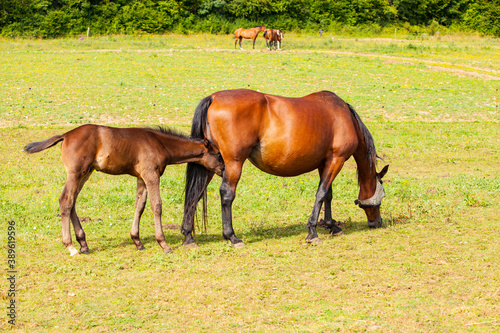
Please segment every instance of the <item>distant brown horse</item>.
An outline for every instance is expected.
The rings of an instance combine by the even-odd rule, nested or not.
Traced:
[[[115,128],[89,124],[79,127],[61,135],[57,135],[40,142],[33,142],[26,145],[24,149],[29,153],[36,153],[53,146],[63,140],[61,150],[62,158],[67,174],[67,180],[59,200],[62,220],[62,238],[63,244],[73,256],[79,253],[72,244],[70,225],[70,219],[73,225],[76,238],[80,244],[82,253],[89,253],[86,237],[77,215],[75,206],[78,195],[91,174],[95,170],[114,175],[128,174],[137,177],[137,193],[135,205],[135,213],[131,233],[131,237],[139,251],[145,248],[139,239],[139,222],[145,207],[148,191],[155,222],[155,238],[165,253],[172,251],[165,241],[161,223],[162,207],[159,186],[160,179],[167,165],[185,163],[199,163],[213,172],[221,175],[223,164],[219,151],[206,140],[200,139],[192,139],[168,129],[160,128],[156,129],[136,128]]]
[[[331,215],[332,183],[346,161],[353,155],[357,164],[358,178],[360,189],[356,203],[365,211],[370,227],[381,227],[380,205],[384,194],[382,179],[388,169],[386,165],[379,174],[376,170],[376,152],[372,136],[354,109],[332,92],[324,91],[311,94],[301,98],[289,98],[265,94],[251,90],[241,89],[216,92],[201,100],[195,111],[191,131],[191,136],[210,139],[219,149],[225,164],[220,189],[222,211],[223,237],[231,241],[233,246],[238,247],[244,244],[235,234],[232,225],[232,204],[245,160],[249,159],[256,167],[267,173],[284,177],[295,176],[318,169],[320,180],[313,209],[307,224],[308,229],[307,242],[316,243],[320,242],[316,230],[317,223],[322,204],[325,204],[325,224],[332,234],[339,234],[343,231],[337,226]],[[199,165],[188,163],[186,180],[185,207],[182,232],[185,236],[184,245],[193,247],[194,241],[192,234],[196,206],[214,173]]]
[[[240,49],[242,49],[241,44],[241,42],[243,38],[248,39],[252,39],[253,43],[253,49],[255,49],[255,42],[258,35],[261,31],[265,31],[266,30],[265,26],[260,26],[248,29],[240,28],[235,31],[235,50],[239,39],[239,43]]]
[[[266,46],[270,51],[273,47],[276,51],[276,49],[280,49],[282,38],[283,40],[283,31],[282,31],[278,29],[266,29],[263,36],[266,42]]]

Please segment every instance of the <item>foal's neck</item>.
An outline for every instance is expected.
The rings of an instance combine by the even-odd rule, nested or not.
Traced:
[[[200,160],[205,155],[206,149],[203,142],[184,137],[177,136],[173,135],[161,135],[160,141],[161,140],[170,159],[172,164],[178,164],[190,162],[196,162]]]

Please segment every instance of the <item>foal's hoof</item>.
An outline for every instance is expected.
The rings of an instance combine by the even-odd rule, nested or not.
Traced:
[[[315,237],[315,238],[307,240],[305,241],[312,244],[317,245],[321,244],[323,242],[319,237]]]
[[[145,249],[145,247],[143,246],[139,246],[141,247],[137,247],[136,250],[139,251],[144,251]]]
[[[83,254],[89,254],[90,253],[88,248],[84,248],[86,249],[82,249],[79,251]]]
[[[184,247],[188,249],[194,249],[200,247],[195,243],[194,242],[187,244],[183,244]]]
[[[172,249],[170,248],[165,249],[163,250],[164,254],[171,254],[172,253]]]
[[[244,242],[239,242],[232,244],[232,247],[235,248],[241,248],[245,247],[245,246]]]

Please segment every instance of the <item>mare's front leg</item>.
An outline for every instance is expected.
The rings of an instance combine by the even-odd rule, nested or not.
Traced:
[[[147,191],[148,193],[149,191],[151,207],[154,215],[155,239],[163,250],[164,253],[169,253],[173,250],[167,245],[163,231],[161,222],[162,208],[162,204],[160,195],[159,184],[160,180],[159,175],[152,175],[143,179],[146,185]]]
[[[317,223],[319,216],[322,204],[327,199],[329,190],[333,181],[337,175],[340,171],[345,161],[345,159],[341,157],[337,157],[326,163],[321,173],[321,178],[316,195],[316,197],[312,212],[308,221],[307,225],[309,232],[306,238],[306,242],[313,243],[320,243],[321,241],[318,236],[316,229]]]
[[[144,246],[140,240],[140,234],[139,230],[140,222],[141,217],[144,211],[147,199],[147,188],[145,182],[141,178],[137,178],[137,185],[135,207],[135,211],[134,218],[130,234],[133,241],[136,246],[136,250],[144,250]]]
[[[253,49],[255,49],[255,44],[256,38],[254,38],[253,41]]]
[[[324,221],[325,225],[329,230],[330,228],[330,233],[333,235],[340,235],[343,233],[341,228],[337,226],[337,221],[335,221],[332,217],[331,203],[332,199],[332,185],[330,185],[328,190],[324,201],[325,209]]]
[[[243,162],[231,162],[225,164],[225,169],[223,173],[223,179],[220,188],[222,214],[223,230],[223,236],[225,240],[230,240],[233,247],[238,248],[243,247],[244,243],[235,235],[232,225],[232,206],[235,196],[237,184],[241,176],[242,166]]]

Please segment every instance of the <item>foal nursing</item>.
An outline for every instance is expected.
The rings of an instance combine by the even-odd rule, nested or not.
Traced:
[[[161,177],[167,165],[191,162],[200,164],[221,176],[224,166],[223,161],[217,148],[205,139],[193,139],[165,128],[152,129],[142,128],[117,128],[88,124],[79,127],[61,135],[57,135],[43,141],[30,143],[25,146],[24,150],[29,153],[36,153],[53,146],[62,140],[61,152],[63,161],[67,174],[66,183],[59,199],[62,223],[62,238],[63,244],[73,256],[79,253],[73,245],[70,230],[70,220],[75,232],[76,239],[80,244],[82,253],[89,253],[85,234],[76,212],[75,206],[78,194],[94,170],[113,175],[128,174],[137,177],[137,193],[135,205],[135,213],[131,233],[131,237],[139,251],[145,248],[139,239],[139,222],[145,207],[148,191],[155,222],[155,239],[166,254],[171,251],[165,240],[161,223],[162,207],[159,186]]]

